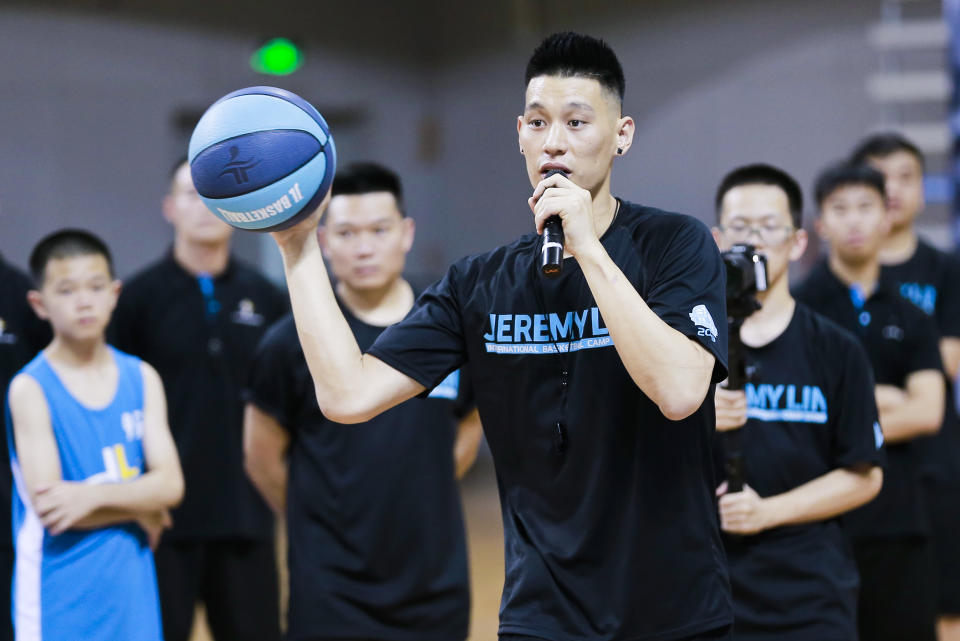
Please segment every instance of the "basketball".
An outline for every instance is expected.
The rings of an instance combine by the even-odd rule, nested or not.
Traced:
[[[189,144],[188,156],[193,182],[202,200],[216,216],[235,228],[263,232],[281,230],[292,226],[310,214],[320,203],[330,188],[336,168],[336,150],[328,125],[318,111],[304,99],[286,90],[263,85],[235,91],[223,97],[206,110],[193,131]]]

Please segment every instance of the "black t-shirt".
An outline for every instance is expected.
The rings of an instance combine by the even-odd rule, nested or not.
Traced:
[[[884,459],[870,363],[857,339],[827,319],[798,303],[790,324],[780,336],[761,348],[744,347],[744,359],[758,366],[757,379],[745,386],[748,419],[740,434],[747,483],[762,497],[777,496],[834,470],[859,464],[880,465]],[[856,639],[856,565],[837,518],[813,523],[776,528],[753,536],[725,536],[734,598],[737,639],[807,640],[814,639]]]
[[[872,366],[875,382],[904,388],[909,375],[917,371],[942,369],[936,329],[931,319],[902,298],[885,281],[881,281],[873,294],[864,301],[852,293],[851,289],[834,275],[825,261],[813,269],[807,278],[796,290],[795,297],[857,336],[866,351]],[[884,472],[883,486],[877,498],[845,516],[845,526],[853,539],[887,539],[929,534],[929,524],[920,484],[916,439],[886,445],[887,463]]]
[[[452,641],[467,637],[470,603],[465,537],[453,457],[458,419],[470,408],[469,383],[455,371],[426,398],[411,399],[362,424],[344,426],[323,417],[291,315],[272,326],[257,349],[246,398],[290,431],[287,527],[289,542],[290,593],[288,638],[293,641],[327,638],[357,638],[405,641]],[[361,349],[367,349],[384,329],[366,324],[341,307]]]
[[[729,623],[732,617],[728,580],[714,503],[712,444],[715,419],[711,390],[701,407],[685,420],[670,422],[637,387],[622,363],[577,261],[566,259],[560,276],[549,280],[539,274],[540,238],[531,233],[506,246],[455,262],[442,280],[423,293],[406,319],[386,330],[368,352],[429,388],[469,360],[475,396],[496,467],[505,535],[506,575],[502,599],[500,633],[557,640],[663,640],[680,638]],[[696,219],[623,202],[617,216],[601,240],[605,249],[653,311],[669,325],[700,344],[716,357],[714,381],[726,377],[725,269],[708,230]]]
[[[960,338],[960,262],[955,255],[944,253],[920,239],[915,252],[907,261],[894,265],[885,265],[882,269],[884,278],[895,286],[900,295],[909,300],[935,320],[940,337]],[[960,486],[960,418],[957,413],[953,382],[947,378],[947,391],[943,422],[940,432],[934,436],[917,440],[917,446],[920,451],[922,475],[941,483]]]
[[[242,389],[255,348],[267,327],[287,311],[286,297],[261,275],[236,259],[231,259],[225,272],[207,282],[205,294],[199,282],[169,255],[125,282],[111,327],[114,346],[144,360],[156,368],[165,386],[171,432],[176,442],[185,479],[184,502],[172,512],[174,527],[163,535],[169,539],[245,538],[266,539],[273,537],[273,516],[244,473],[242,446]]]
[[[28,291],[33,288],[30,279],[24,274],[7,263],[0,256],[0,407],[6,408],[6,395],[10,382],[17,372],[51,341],[52,336],[49,324],[39,319],[30,307],[26,298]],[[12,481],[6,437],[0,444],[0,453],[3,457],[0,467],[0,542],[8,546],[12,543],[11,509],[10,505]]]

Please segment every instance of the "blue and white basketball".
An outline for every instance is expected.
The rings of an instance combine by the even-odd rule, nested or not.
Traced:
[[[336,150],[328,125],[318,111],[304,99],[288,91],[274,87],[258,86],[235,91],[218,100],[203,114],[190,139],[188,156],[193,182],[201,198],[214,214],[236,228],[258,231],[275,231],[291,227],[311,213],[321,202],[331,186],[336,166]]]

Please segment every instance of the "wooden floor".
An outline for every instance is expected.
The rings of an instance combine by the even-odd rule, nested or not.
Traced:
[[[468,536],[472,590],[471,631],[469,641],[492,641],[496,639],[499,603],[503,581],[504,566],[501,516],[492,463],[488,456],[481,455],[476,465],[469,472],[461,485]],[[201,606],[199,610],[191,641],[211,641],[211,636],[206,626]]]

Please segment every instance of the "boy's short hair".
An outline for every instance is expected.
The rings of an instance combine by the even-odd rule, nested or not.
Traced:
[[[747,185],[770,185],[780,188],[786,195],[793,226],[799,230],[802,226],[803,197],[801,189],[797,181],[784,171],[772,165],[760,163],[756,163],[739,167],[728,173],[722,180],[716,192],[715,199],[715,206],[718,225],[720,220],[723,199],[728,192],[737,187]]]
[[[52,233],[40,240],[32,251],[29,260],[29,266],[35,287],[39,289],[43,285],[46,267],[51,260],[60,259],[77,256],[102,255],[106,260],[110,276],[114,277],[113,261],[108,247],[99,237],[85,230],[79,229],[64,229]]]
[[[625,91],[625,78],[620,62],[611,48],[602,40],[574,32],[563,32],[550,35],[538,45],[528,62],[525,74],[525,86],[532,78],[540,76],[581,77],[593,79],[599,82],[601,86],[616,96],[622,105]]]
[[[384,166],[373,162],[357,162],[337,171],[331,187],[331,196],[346,195],[359,195],[377,192],[390,192],[394,197],[401,215],[405,216],[401,183],[397,174]]]
[[[919,148],[907,138],[898,132],[882,132],[867,137],[858,144],[851,155],[850,162],[856,164],[866,164],[870,158],[883,158],[898,152],[906,152],[912,155],[920,165],[921,171],[925,171],[925,159]]]
[[[885,180],[884,175],[877,170],[867,165],[848,162],[842,162],[831,166],[820,173],[815,183],[815,193],[818,206],[822,206],[823,202],[833,193],[840,188],[855,185],[865,186],[873,189],[886,201]]]

